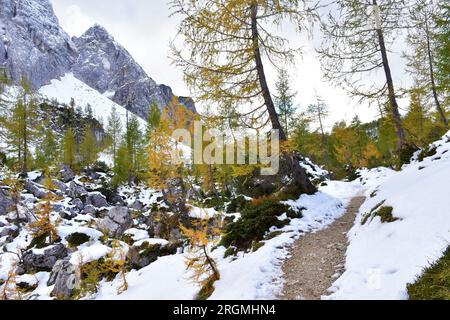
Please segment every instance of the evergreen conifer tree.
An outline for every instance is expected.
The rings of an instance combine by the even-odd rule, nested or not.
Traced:
[[[98,158],[98,149],[95,135],[93,126],[89,124],[85,127],[84,136],[80,146],[81,155],[83,164],[83,166],[89,169],[90,166],[95,163]]]
[[[72,169],[76,169],[77,167],[78,162],[77,157],[77,145],[75,137],[73,130],[69,127],[66,132],[63,141],[63,160],[64,164],[68,166]]]

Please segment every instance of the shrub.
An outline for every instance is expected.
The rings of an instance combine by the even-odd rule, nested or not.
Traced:
[[[385,202],[385,200],[383,200],[383,201],[379,203],[374,207],[370,210],[370,212],[364,214],[363,218],[362,216],[361,224],[364,225],[376,210],[380,208]]]
[[[237,249],[231,246],[227,248],[224,254],[224,258],[226,258],[230,256],[235,256],[237,253]]]
[[[288,206],[281,203],[274,199],[268,198],[256,203],[248,203],[241,211],[241,218],[235,222],[233,222],[226,226],[221,242],[225,247],[234,246],[241,249],[247,249],[251,247],[253,241],[257,242],[263,239],[267,231],[272,227],[280,228],[284,226],[288,223],[288,220],[281,221],[277,218],[284,213],[288,213],[292,214],[292,210]]]
[[[218,211],[220,211],[224,210],[225,206],[225,202],[228,200],[224,197],[220,196],[212,196],[214,197],[210,197],[203,200],[202,206],[208,208],[213,208]]]
[[[433,156],[437,154],[437,150],[436,147],[432,146],[434,147],[428,147],[424,149],[419,153],[418,157],[418,161],[420,162],[424,160],[425,158]]]
[[[450,245],[446,250],[443,257],[438,261],[424,270],[423,274],[413,283],[407,285],[407,289],[410,300],[450,300]]]
[[[350,168],[348,168],[347,173],[348,171],[347,180],[350,182],[354,181],[360,178],[361,176],[360,172],[356,169],[352,167]]]
[[[74,292],[73,296],[76,300],[86,296],[90,294],[97,293],[99,286],[99,284],[104,275],[102,273],[102,265],[105,259],[99,259],[101,260],[92,261],[84,264],[80,266],[80,281],[79,286]]]
[[[108,173],[110,170],[108,166],[105,162],[101,161],[96,161],[98,162],[95,162],[92,168],[92,171],[95,172]]]
[[[117,187],[118,186],[116,186],[105,179],[102,179],[101,182],[101,186],[96,190],[106,197],[108,203],[115,203],[116,198],[118,194]]]
[[[383,206],[385,207],[381,207],[378,211],[374,213],[374,216],[378,216],[381,218],[381,222],[384,223],[390,223],[399,220],[399,218],[393,216],[392,211],[393,213],[393,207],[387,206]]]
[[[87,235],[83,233],[80,233],[76,232],[71,234],[65,238],[69,245],[69,246],[73,247],[77,247],[89,241],[90,239],[91,238]]]
[[[411,144],[408,144],[399,150],[399,166],[400,168],[403,164],[407,164],[410,163],[411,159],[411,158],[413,155],[418,149],[417,147]]]
[[[83,261],[83,256],[79,255],[79,263],[80,268],[79,272],[80,276],[80,285],[74,293],[74,298],[79,299],[93,293],[97,292],[99,287],[100,281],[105,278],[108,281],[112,281],[117,278],[120,282],[120,285],[117,290],[117,294],[121,294],[128,289],[128,285],[126,277],[126,267],[127,263],[125,250],[118,240],[113,240],[111,244],[112,250],[103,258],[85,263]]]
[[[265,245],[265,243],[260,241],[261,242],[255,242],[252,247],[252,252],[255,252]]]
[[[227,205],[226,212],[228,213],[232,213],[241,211],[249,201],[243,196],[239,196],[237,197],[232,199],[230,203]]]
[[[284,233],[283,231],[276,231],[269,233],[265,238],[265,240],[270,240],[274,238],[279,236],[280,235]]]

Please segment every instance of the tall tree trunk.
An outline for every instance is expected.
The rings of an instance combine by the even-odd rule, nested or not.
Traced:
[[[26,177],[28,173],[28,163],[27,165],[28,159],[28,144],[27,125],[27,120],[28,122],[27,115],[27,104],[25,97],[23,102],[24,104],[23,108],[24,112],[23,117],[24,115],[23,124],[23,135],[24,143],[23,170],[22,174]]]
[[[427,42],[427,52],[429,64],[429,71],[430,75],[431,87],[434,99],[435,104],[438,111],[443,122],[445,127],[448,128],[449,125],[448,120],[443,109],[442,108],[439,101],[436,86],[434,75],[434,71],[433,60],[431,50],[430,37],[428,23],[428,17],[426,17],[425,25],[425,29]]]
[[[377,25],[376,30],[381,53],[382,57],[383,66],[386,78],[388,89],[388,95],[394,122],[396,128],[396,132],[399,140],[399,147],[402,149],[406,144],[405,137],[405,133],[402,124],[401,116],[399,112],[399,109],[396,97],[395,92],[392,76],[387,55],[387,52],[383,32],[381,26],[379,13],[377,10],[376,15]],[[378,8],[377,0],[373,0],[373,5]]]
[[[327,169],[330,173],[329,160],[327,145],[327,139],[324,130],[322,119],[322,115],[319,109],[318,114],[318,118],[321,132],[322,140],[322,146],[324,153],[326,170]]]
[[[259,36],[257,19],[258,7],[256,2],[252,2],[250,7],[251,13],[251,21],[252,39],[256,65],[256,68],[265,104],[272,124],[272,128],[279,131],[279,137],[281,142],[287,141],[287,136],[281,125],[267,82],[259,44]],[[291,174],[295,185],[301,193],[312,194],[316,193],[316,189],[309,179],[304,169],[300,165],[298,156],[292,152],[285,155],[286,164],[290,169],[290,174]]]
[[[256,67],[264,101],[272,124],[273,129],[279,130],[280,141],[286,141],[287,137],[280,123],[280,122],[267,82],[259,44],[259,37],[257,21],[257,16],[258,8],[256,3],[251,4],[251,20],[252,38],[254,53],[255,57]]]

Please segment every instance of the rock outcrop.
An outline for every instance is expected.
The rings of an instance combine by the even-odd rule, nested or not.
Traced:
[[[44,250],[40,249],[31,249],[25,252],[22,259],[24,263],[20,267],[23,273],[27,273],[39,271],[51,271],[58,260],[60,260],[68,256],[68,250],[64,245],[59,243]]]
[[[0,188],[0,215],[4,215],[8,213],[13,205],[13,202],[9,194],[8,190],[4,188]]]
[[[73,41],[79,53],[78,59],[72,68],[74,76],[98,91],[108,96],[115,102],[125,107],[143,119],[147,118],[150,103],[156,103],[162,109],[173,99],[174,95],[171,88],[165,85],[159,85],[151,78],[146,73],[125,48],[120,45],[103,27],[96,25],[88,29],[80,38],[73,38]],[[195,111],[195,106],[191,98],[180,97],[180,102],[190,109]]]
[[[132,226],[133,222],[129,209],[126,207],[122,207],[113,207],[99,223],[99,229],[102,230],[107,231],[110,237],[114,237],[118,238],[128,229]]]
[[[52,5],[49,0],[0,0],[0,66],[6,67],[11,78],[18,81],[25,73],[33,85],[38,88],[49,83],[51,79],[57,78],[65,74],[76,61],[77,51],[68,34],[60,27],[59,22],[53,11]]]

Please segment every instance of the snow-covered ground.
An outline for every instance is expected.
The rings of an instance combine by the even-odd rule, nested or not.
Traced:
[[[284,233],[270,240],[265,241],[265,245],[255,252],[247,253],[239,253],[237,257],[224,258],[225,248],[220,247],[212,252],[212,256],[218,263],[221,279],[215,283],[215,290],[210,299],[223,299],[227,300],[236,299],[242,300],[253,299],[274,299],[281,291],[283,285],[282,262],[288,255],[288,248],[302,233],[319,231],[329,225],[336,219],[343,215],[346,206],[352,197],[362,190],[361,184],[331,181],[327,186],[321,187],[321,191],[312,196],[304,195],[299,200],[287,202],[292,206],[298,208],[303,208],[303,218],[292,220],[291,224],[281,229]],[[117,289],[120,284],[120,279],[107,283],[103,283],[96,299],[177,299],[190,300],[194,298],[200,288],[190,280],[190,272],[186,269],[184,252],[174,255],[160,258],[150,265],[138,271],[131,271],[127,277],[129,289],[121,295],[117,295]],[[194,208],[191,213],[198,214],[198,209]]]
[[[282,262],[289,256],[288,247],[305,233],[318,231],[328,226],[343,215],[350,199],[363,192],[367,197],[348,236],[350,242],[346,255],[346,270],[334,284],[327,299],[407,299],[406,285],[414,280],[426,266],[438,259],[450,242],[450,214],[449,210],[450,170],[450,133],[431,147],[437,149],[420,162],[416,153],[413,162],[398,172],[385,168],[362,170],[360,178],[352,182],[326,181],[315,195],[302,195],[299,200],[286,202],[294,208],[302,208],[303,218],[292,219],[290,224],[279,230],[275,228],[269,231],[283,231],[279,235],[269,240],[264,241],[264,245],[255,252],[240,253],[235,257],[224,258],[225,248],[219,247],[212,251],[212,257],[217,261],[221,279],[215,283],[215,290],[210,299],[275,299],[283,288]],[[180,250],[177,254],[162,257],[140,270],[133,270],[127,274],[128,290],[118,296],[117,291],[122,282],[119,275],[113,282],[102,281],[98,293],[88,298],[93,299],[175,299],[192,300],[200,289],[191,279],[191,273],[185,266],[186,253]],[[83,258],[83,263],[106,255],[111,250],[99,241],[101,233],[91,227],[92,216],[79,214],[74,220],[58,226],[58,233],[62,239],[76,231],[89,235],[92,240],[80,246],[71,254],[70,261],[76,265]],[[141,186],[120,188],[119,194],[125,197],[127,206],[133,206],[137,200],[147,207],[156,202],[162,193]],[[369,218],[365,224],[361,223],[366,213],[384,200],[384,206],[393,206],[393,216],[399,220],[389,223],[382,223],[379,217]],[[161,239],[150,239],[148,233],[137,226],[124,232],[139,244],[144,242],[166,245],[168,241]],[[39,299],[49,299],[52,288],[45,285],[50,273],[40,272],[31,281],[39,281],[39,287],[32,293],[39,294]],[[21,230],[20,234],[5,248],[12,252],[28,246],[30,239],[28,230]],[[0,277],[4,278],[17,258],[14,254],[2,254],[0,258]],[[212,209],[205,210],[192,206],[190,215],[201,219],[222,214]],[[5,218],[0,216],[0,222],[7,224]]]
[[[431,145],[436,147],[436,154],[419,161],[415,160],[412,164],[404,166],[402,171],[394,172],[388,169],[371,170],[362,173],[362,179],[368,188],[366,192],[367,200],[362,206],[354,226],[349,233],[350,244],[347,252],[346,271],[334,284],[332,289],[334,293],[328,299],[407,299],[406,284],[414,281],[429,264],[439,259],[450,242],[450,132],[442,139]],[[361,223],[363,216],[382,201],[386,202],[382,205],[393,207],[393,216],[400,219],[390,223],[381,223],[380,218],[369,219],[363,226]]]

